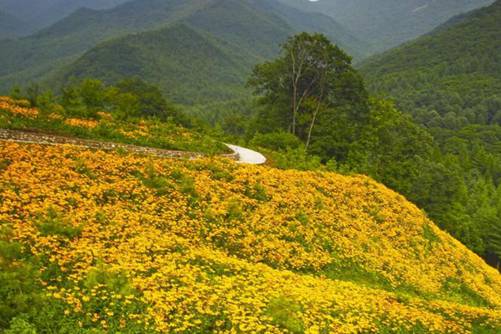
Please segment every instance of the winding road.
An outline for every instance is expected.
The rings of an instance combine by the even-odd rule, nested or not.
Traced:
[[[267,161],[266,157],[260,153],[249,149],[234,145],[228,144],[224,144],[228,147],[237,154],[238,154],[238,161],[239,163],[250,164],[258,165],[263,164]]]

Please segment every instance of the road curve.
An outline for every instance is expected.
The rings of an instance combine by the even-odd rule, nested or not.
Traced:
[[[192,159],[205,156],[201,153],[169,150],[110,142],[75,138],[48,134],[33,132],[3,129],[0,129],[0,141],[7,141],[31,144],[54,145],[62,145],[66,144],[83,147],[111,151],[121,148],[133,153],[153,155],[158,157],[175,158],[183,158]],[[240,163],[249,164],[264,164],[267,160],[262,154],[239,146],[226,144],[235,154],[230,156]],[[221,155],[227,157],[231,155]]]
[[[236,153],[238,154],[238,161],[239,163],[248,164],[252,164],[257,165],[264,164],[267,160],[265,156],[258,152],[249,149],[234,145],[228,144],[224,144]]]

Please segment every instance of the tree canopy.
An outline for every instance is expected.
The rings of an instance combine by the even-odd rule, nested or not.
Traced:
[[[347,106],[351,106],[349,113],[350,118],[358,117],[366,111],[367,95],[363,86],[362,80],[351,65],[351,58],[338,47],[330,42],[326,36],[319,34],[302,33],[288,39],[282,47],[280,56],[274,60],[266,62],[255,67],[249,83],[254,89],[255,93],[261,96],[261,103],[263,107],[262,118],[267,120],[267,127],[287,131],[301,138],[307,150],[322,132],[317,132],[322,119],[327,119],[329,114],[335,114]]]

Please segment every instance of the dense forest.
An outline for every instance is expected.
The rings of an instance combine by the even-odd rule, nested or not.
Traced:
[[[488,125],[493,124],[501,124],[501,100],[500,96],[501,86],[501,1],[497,2],[491,6],[453,19],[429,34],[420,38],[415,41],[368,60],[362,64],[361,70],[367,80],[369,88],[374,92],[394,98],[401,109],[412,114],[418,122],[428,127],[438,127],[452,129],[457,129],[470,124]]]

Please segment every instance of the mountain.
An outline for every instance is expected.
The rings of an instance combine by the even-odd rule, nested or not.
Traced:
[[[50,25],[56,22],[80,8],[102,9],[111,8],[128,0],[42,0],[0,0],[0,9],[23,19],[23,21],[30,23],[30,27],[24,33],[32,33],[42,28]]]
[[[0,10],[0,40],[3,39],[16,37],[21,35],[27,32],[27,24],[21,20],[7,13]]]
[[[201,30],[197,30],[183,23],[179,23],[169,27],[154,31],[131,35],[104,43],[89,51],[64,71],[63,78],[56,81],[65,82],[73,78],[80,78],[91,77],[100,79],[108,83],[113,83],[127,77],[138,77],[143,78],[158,85],[166,95],[181,103],[190,103],[203,101],[209,99],[229,99],[237,95],[245,94],[243,89],[248,70],[253,61],[257,61],[257,56],[245,52],[210,34]]]
[[[473,123],[478,124],[501,124],[501,1],[498,0],[491,6],[454,18],[431,33],[403,46],[374,57],[363,64],[361,68],[372,90],[395,98],[403,110],[413,113],[415,117],[423,123],[432,126],[455,127]]]
[[[380,52],[417,37],[430,31],[454,16],[492,3],[494,0],[349,0],[322,0],[318,1],[300,0],[280,0],[285,3],[307,11],[319,12],[329,15],[344,26],[354,32],[356,36],[363,40],[371,42],[373,52]]]
[[[68,145],[62,146],[23,144],[0,141],[0,167],[2,227],[0,293],[1,316],[0,330],[18,324],[9,319],[16,317],[31,332],[70,333],[81,326],[84,332],[160,333],[175,332],[198,333],[227,332],[306,333],[498,333],[501,326],[501,275],[468,249],[432,223],[425,214],[398,194],[364,176],[344,176],[332,173],[284,171],[264,166],[244,166],[218,157],[191,160],[165,159],[114,151],[106,152]],[[23,288],[23,299],[14,299],[18,284]]]
[[[56,75],[67,77],[74,72],[80,75],[85,75],[78,65],[92,61],[88,58],[103,59],[99,54],[107,53],[114,56],[113,62],[120,62],[121,54],[108,49],[123,43],[127,44],[128,37],[138,43],[138,36],[148,39],[156,34],[154,30],[164,29],[174,24],[182,23],[198,31],[204,31],[210,35],[209,39],[218,39],[220,43],[224,42],[230,53],[237,53],[249,72],[252,64],[277,54],[279,44],[292,34],[303,30],[329,33],[329,37],[351,52],[358,54],[363,53],[364,45],[338,24],[328,17],[317,14],[308,14],[274,1],[256,0],[191,0],[187,1],[175,0],[136,0],[108,10],[99,11],[88,9],[81,9],[50,27],[28,37],[8,42],[7,47],[0,51],[0,89],[7,89],[7,83],[24,83],[34,79],[47,79]],[[103,67],[102,71],[106,71],[107,63],[96,63],[95,67]],[[185,54],[183,63],[188,64],[190,54]],[[157,48],[175,48],[175,45],[162,45]],[[75,62],[76,70],[69,65]],[[124,68],[123,75],[129,70]],[[61,74],[63,66],[65,74]],[[165,76],[170,73],[162,72]],[[245,75],[240,80],[245,80]]]

